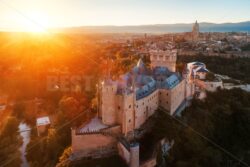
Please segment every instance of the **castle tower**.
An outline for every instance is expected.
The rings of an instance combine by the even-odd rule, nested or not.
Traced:
[[[199,25],[197,21],[196,21],[194,25],[193,26],[192,33],[192,37],[194,41],[198,40],[199,36],[199,30],[200,32],[199,27]]]
[[[139,167],[139,143],[131,143],[130,146],[130,160],[129,167]]]
[[[176,70],[177,51],[175,50],[152,50],[154,51],[150,51],[151,68],[160,67],[165,67],[169,69],[170,71],[175,72]]]
[[[99,114],[102,119],[103,124],[108,125],[113,125],[117,123],[116,105],[116,100],[117,84],[111,80],[107,80],[102,83],[100,93],[100,112]]]
[[[130,132],[134,130],[135,119],[134,106],[134,93],[129,93],[131,94],[125,94],[121,96],[118,96],[119,104],[118,104],[120,109],[119,109],[117,113],[121,113],[120,118],[121,119],[119,119],[122,126],[122,133],[126,135]]]

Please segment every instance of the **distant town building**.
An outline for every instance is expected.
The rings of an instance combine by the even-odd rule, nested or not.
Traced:
[[[199,24],[197,21],[193,24],[192,30],[191,32],[179,33],[175,34],[175,36],[173,37],[175,41],[180,42],[178,41],[183,41],[196,42],[201,40],[205,40],[206,38],[207,37],[203,35],[205,34],[200,33],[200,29]]]
[[[40,136],[47,133],[49,127],[51,123],[49,117],[47,116],[43,117],[40,117],[36,119],[36,124],[38,136]]]
[[[5,95],[0,95],[0,111],[2,111],[6,109],[7,105],[7,101],[8,97]]]

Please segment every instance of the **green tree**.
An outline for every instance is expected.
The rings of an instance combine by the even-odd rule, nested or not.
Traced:
[[[19,148],[21,145],[21,139],[18,132],[18,127],[19,123],[17,119],[14,117],[8,117],[4,123],[4,125],[2,130],[0,133],[0,160],[1,164],[3,164],[8,167],[19,167],[21,163],[21,154],[19,150]]]

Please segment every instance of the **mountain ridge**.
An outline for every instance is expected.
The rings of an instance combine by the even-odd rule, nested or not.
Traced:
[[[192,29],[193,24],[191,23],[177,23],[173,24],[160,24],[138,25],[125,25],[117,26],[113,25],[93,26],[87,26],[69,27],[50,29],[53,31],[65,32],[82,33],[92,32],[101,33],[167,33],[190,32]],[[223,23],[219,23],[203,22],[199,23],[201,32],[250,32],[250,21],[244,21],[246,22],[230,23],[231,22]]]

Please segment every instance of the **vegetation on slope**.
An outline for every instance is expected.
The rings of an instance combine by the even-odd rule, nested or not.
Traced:
[[[178,121],[161,111],[160,115],[152,132],[153,133],[152,138],[157,139],[164,137],[166,137],[170,140],[174,139],[175,142],[173,147],[166,158],[166,166],[177,167],[227,167],[228,165],[233,166],[242,167],[244,166],[243,162],[250,165],[250,157],[249,153],[250,145],[250,94],[239,89],[234,89],[232,90],[220,90],[215,93],[208,93],[207,99],[203,101],[196,99],[194,99],[191,106],[185,110],[182,117],[177,119],[180,121]],[[234,158],[224,151],[227,150],[230,154],[234,155]]]
[[[96,114],[93,112],[88,112],[88,109],[86,108],[90,102],[84,101],[82,97],[78,99],[79,98],[73,97],[63,97],[58,103],[59,105],[55,113],[51,128],[48,130],[48,134],[44,134],[44,135],[38,138],[36,128],[32,130],[31,136],[31,140],[27,147],[27,158],[30,164],[30,167],[35,167],[54,166],[60,161],[60,157],[67,149],[71,144],[71,127],[79,126],[82,123],[88,120],[91,114]]]
[[[241,47],[242,51],[250,51],[250,44],[248,44],[246,45]]]
[[[7,118],[4,120],[3,125],[0,130],[0,165],[3,165],[7,167],[19,167],[21,163],[21,154],[19,150],[20,145],[21,147],[22,141],[22,140],[20,136],[19,137],[18,128],[19,122],[15,117],[11,116]]]

